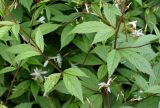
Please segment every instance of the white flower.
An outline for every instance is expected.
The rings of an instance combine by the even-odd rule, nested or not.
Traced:
[[[131,1],[127,7],[126,5],[126,10],[129,9],[129,8],[132,3]]]
[[[47,66],[49,62],[50,61],[46,60],[43,65],[43,67],[47,67]]]
[[[101,86],[98,88],[100,89],[104,87],[108,87],[110,85],[108,85],[104,82],[102,82],[97,85]]]
[[[128,23],[130,25],[132,25],[133,29],[136,29],[136,25],[137,21],[133,21]]]
[[[138,29],[140,30],[135,30],[131,33],[134,35],[139,37],[140,36],[145,35],[142,33],[142,29]]]
[[[61,68],[62,66],[62,58],[60,54],[57,54],[57,62],[59,67]]]
[[[45,18],[44,16],[41,16],[38,21],[38,22],[43,23],[45,23],[45,20],[44,22]]]
[[[109,87],[112,80],[110,77],[109,80],[106,82],[108,83],[102,82],[98,84],[100,86],[99,89],[104,88],[106,88],[109,93],[111,93],[110,87]]]
[[[88,5],[89,4],[85,3],[85,7],[88,14],[89,12],[89,10]]]
[[[48,73],[46,72],[48,71],[39,71],[37,67],[34,69],[34,73],[31,73],[30,75],[35,77],[35,79],[42,77],[40,76]]]

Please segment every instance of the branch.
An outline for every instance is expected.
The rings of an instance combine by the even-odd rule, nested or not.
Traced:
[[[114,44],[114,48],[115,50],[117,46],[118,32],[119,32],[121,23],[122,23],[125,12],[126,7],[128,2],[128,0],[125,0],[125,3],[124,8],[122,12],[122,14],[120,18],[120,21],[117,27],[115,34]]]
[[[45,55],[43,53],[36,43],[33,39],[30,34],[29,34],[24,30],[22,26],[20,26],[20,30],[28,36],[29,38],[33,43],[38,50],[41,56],[42,55],[46,61],[47,59],[51,65],[62,74],[63,77],[63,71],[55,64]],[[9,14],[12,18],[15,23],[16,23],[16,20],[14,16],[7,7],[6,10],[6,12],[7,10]],[[1,1],[6,8],[5,2],[2,1],[4,0],[1,0]]]

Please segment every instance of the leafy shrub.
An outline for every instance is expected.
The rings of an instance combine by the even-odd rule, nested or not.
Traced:
[[[159,45],[160,41],[160,33],[158,24],[160,21],[160,0],[74,0],[0,0],[0,14],[1,18],[0,25],[0,93],[1,101],[0,108],[70,108],[154,108],[160,108],[160,72],[160,49]]]

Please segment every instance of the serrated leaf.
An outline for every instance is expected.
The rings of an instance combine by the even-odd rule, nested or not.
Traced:
[[[106,62],[107,62],[107,57],[108,53],[111,48],[108,46],[100,45],[96,47],[93,49],[93,53],[94,51],[100,58]]]
[[[74,39],[75,35],[76,34],[69,34],[69,33],[73,28],[74,26],[70,24],[66,26],[63,30],[61,36],[61,49],[67,45]]]
[[[99,94],[95,94],[97,95],[93,95],[88,98],[87,99],[84,104],[81,104],[80,108],[101,108],[102,104],[102,96]],[[91,107],[88,107],[89,106]]]
[[[71,58],[70,60],[79,64],[90,65],[98,65],[103,63],[99,58],[91,54],[90,53],[87,57],[87,55],[83,53],[79,53],[81,54],[78,54],[72,57]],[[84,62],[85,60],[85,64]]]
[[[64,71],[65,74],[75,75],[73,76],[79,76],[88,77],[81,69],[74,67],[76,68],[72,68],[66,69]]]
[[[15,58],[15,61],[19,62],[20,61],[28,58],[31,57],[38,55],[40,55],[39,52],[35,51],[29,51],[22,53],[18,54]]]
[[[14,54],[18,54],[30,51],[36,51],[36,49],[32,46],[28,44],[18,44],[20,45],[15,45],[10,47],[5,50],[8,52]]]
[[[81,83],[83,86],[81,87],[86,87],[90,89],[90,90],[99,91],[99,85],[98,87],[99,82],[96,75],[94,74],[95,73],[90,70],[85,68],[81,68],[81,70],[83,70],[87,76],[90,76],[88,77],[78,77],[81,79]]]
[[[144,73],[146,73],[150,75],[153,75],[153,71],[151,66],[149,62],[142,56],[138,54],[137,53],[127,49],[123,49],[125,50],[121,50],[119,51],[122,57],[123,57],[136,67],[138,70]]]
[[[142,76],[138,75],[134,75],[135,81],[135,82],[141,89],[146,90],[148,87],[148,83]]]
[[[156,40],[157,39],[159,38],[155,35],[145,35],[140,37],[135,41],[137,42],[133,43],[133,46],[138,46],[146,44],[151,42],[152,41]]]
[[[38,28],[35,35],[35,41],[37,45],[41,50],[43,53],[44,49],[44,40],[43,36],[41,32],[41,30],[42,29]]]
[[[30,85],[30,80],[26,80],[20,83],[15,87],[13,93],[12,91],[12,95],[8,98],[11,99],[16,98],[20,96],[26,92]]]
[[[91,46],[91,41],[85,36],[81,36],[83,37],[76,37],[73,41],[74,44],[80,49],[84,52],[87,53],[89,50]]]
[[[105,31],[101,31],[96,34],[92,43],[93,44],[100,42],[107,41],[107,39],[111,37],[111,35],[112,37],[114,33],[114,29],[106,29]]]
[[[7,34],[11,27],[9,26],[2,26],[4,27],[0,27],[0,39],[6,34]]]
[[[38,27],[41,31],[42,35],[45,35],[54,31],[59,27],[62,25],[57,24],[45,23],[43,24],[42,24]]]
[[[35,81],[32,81],[31,86],[31,91],[35,99],[36,100],[37,100],[37,96],[39,91],[39,87],[40,88]]]
[[[102,65],[98,68],[97,77],[98,75],[98,80],[100,81],[106,76],[108,72],[107,65],[104,64]]]
[[[18,24],[14,24],[12,27],[12,31],[17,40],[19,39],[18,34],[20,30],[20,25]]]
[[[147,93],[160,93],[160,86],[158,85],[154,85],[149,87],[144,91]]]
[[[14,22],[8,21],[0,21],[0,26],[11,26],[15,24]]]
[[[2,74],[10,72],[16,70],[16,68],[14,67],[6,67],[0,70],[0,74]]]
[[[66,74],[64,74],[63,79],[65,85],[69,93],[73,95],[79,99],[82,101],[80,102],[83,102],[83,98],[81,84],[77,77],[72,75]]]
[[[55,86],[59,80],[61,75],[60,73],[56,73],[49,75],[46,79],[44,85],[44,95],[46,95],[50,93]]]
[[[117,67],[121,59],[121,57],[118,51],[114,50],[113,50],[109,53],[108,54],[107,58],[107,62],[108,74],[110,78]]]
[[[120,9],[119,9],[116,7],[112,5],[107,5],[109,4],[105,5],[104,4],[103,9],[104,15],[111,25],[114,27],[116,26],[116,15],[121,15]]]
[[[157,36],[160,37],[160,32],[157,27],[158,26],[154,25],[154,30]]]
[[[15,108],[32,108],[33,103],[28,103],[30,102],[26,103],[20,103],[20,104],[15,106]]]
[[[28,11],[30,11],[32,3],[33,3],[33,0],[27,0],[27,2],[24,0],[19,0],[19,1],[24,7],[28,9]]]
[[[108,31],[112,31],[112,29],[114,29],[109,26],[101,22],[95,21],[87,21],[89,22],[84,22],[76,26],[70,33],[91,33],[103,31],[107,30]]]

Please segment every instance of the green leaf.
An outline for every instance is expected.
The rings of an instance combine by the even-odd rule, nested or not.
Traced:
[[[36,51],[36,49],[32,46],[28,44],[18,44],[20,45],[15,45],[10,47],[5,50],[8,52],[14,54],[18,54],[30,51]]]
[[[11,99],[16,98],[20,96],[26,92],[30,85],[30,80],[26,80],[20,83],[15,87],[13,93],[12,91],[12,95],[8,98]]]
[[[35,81],[32,81],[31,86],[31,91],[35,99],[36,100],[37,100],[37,96],[39,91],[39,87],[40,88]]]
[[[100,42],[107,41],[107,39],[111,37],[111,35],[112,37],[114,33],[114,29],[106,29],[105,31],[101,31],[96,34],[92,43],[93,44]]]
[[[0,39],[6,34],[7,34],[11,27],[7,26],[2,26],[4,27],[0,27]]]
[[[83,98],[81,84],[76,76],[71,75],[69,74],[65,74],[64,72],[63,80],[66,87],[69,93],[73,95],[79,99],[83,102]]]
[[[0,108],[8,108],[8,107],[1,104],[0,103]]]
[[[18,105],[14,107],[16,108],[32,108],[33,103],[31,103],[27,102],[29,103],[21,103]]]
[[[79,76],[88,77],[81,69],[74,67],[76,68],[72,68],[66,69],[64,71],[65,74],[75,75],[73,76]]]
[[[107,66],[108,65],[105,64],[101,65],[98,69],[97,75],[98,77],[99,82],[100,81],[106,76],[108,72]]]
[[[61,108],[60,105],[59,101],[55,98],[53,96],[48,99],[48,97],[40,96],[37,97],[37,102],[40,106],[40,108],[47,108],[45,107],[49,108],[47,107],[52,108]],[[50,99],[50,100],[49,101],[49,99]]]
[[[18,34],[20,30],[20,25],[18,24],[14,24],[12,27],[12,31],[17,40],[19,40]]]
[[[116,25],[116,15],[121,15],[121,13],[119,9],[114,6],[110,5],[106,4],[108,5],[104,5],[103,10],[104,14],[106,18],[113,27],[117,26]]]
[[[107,60],[107,64],[109,77],[111,77],[113,73],[117,67],[121,59],[121,57],[118,51],[114,50],[112,50],[109,54],[108,52]]]
[[[32,3],[33,3],[33,0],[27,0],[27,2],[23,0],[19,0],[20,3],[26,8],[27,8],[28,11],[30,11]]]
[[[135,82],[141,89],[146,90],[148,87],[148,83],[142,76],[138,75],[134,75],[135,81]]]
[[[86,36],[78,37],[80,36],[76,37],[73,41],[74,44],[80,49],[84,52],[87,53],[89,50],[91,46],[91,42]]]
[[[93,108],[101,108],[102,106],[102,96],[99,94],[95,94],[97,95],[93,95],[88,98],[87,99],[84,104],[81,105],[80,108],[90,108],[88,107]]]
[[[63,30],[61,36],[61,49],[67,45],[74,39],[75,35],[76,34],[69,34],[69,33],[73,28],[74,26],[70,24],[66,26]]]
[[[133,43],[133,46],[138,46],[146,44],[151,42],[152,41],[156,40],[157,39],[159,38],[155,35],[145,35],[140,37],[135,41],[137,42]]]
[[[138,104],[134,107],[136,108],[158,108],[158,104],[159,104],[160,97],[156,96],[150,96],[152,97],[148,97],[148,98],[143,100],[143,101],[136,103]]]
[[[4,87],[0,86],[0,97],[6,92],[7,88],[8,87]],[[1,108],[1,107],[0,106],[0,108]]]
[[[87,57],[87,55],[83,53],[79,53],[81,54],[78,54],[72,57],[71,58],[70,60],[79,64],[90,65],[98,65],[103,63],[99,58],[91,54],[90,53]],[[84,63],[84,61],[85,61],[85,62]]]
[[[43,36],[41,32],[41,29],[38,28],[35,35],[35,41],[37,45],[41,50],[43,53],[44,49],[44,41]]]
[[[107,62],[107,57],[108,53],[111,48],[108,46],[100,45],[96,47],[93,49],[93,53],[94,51],[103,61]]]
[[[154,85],[149,87],[144,91],[147,93],[155,93],[153,94],[157,93],[160,93],[160,86],[158,85]]]
[[[78,77],[81,79],[81,83],[83,86],[81,87],[86,88],[84,87],[90,88],[87,90],[91,90],[93,92],[92,90],[97,91],[99,91],[99,85],[98,87],[99,82],[96,75],[90,70],[85,68],[81,68],[82,72],[83,70],[87,76],[90,76],[88,77]]]
[[[0,21],[0,26],[11,26],[15,24],[14,22],[8,21]]]
[[[136,107],[128,106],[121,106],[118,108],[134,108]]]
[[[154,30],[157,36],[160,37],[160,32],[157,27],[158,26],[154,25]]]
[[[28,58],[33,56],[40,55],[39,52],[35,51],[29,51],[19,54],[15,57],[15,61],[19,62],[20,61]]]
[[[6,67],[0,70],[0,74],[2,74],[10,72],[16,70],[16,68],[14,67]]]
[[[60,73],[56,73],[49,75],[46,79],[44,85],[44,95],[46,95],[50,93],[53,89],[59,80],[61,75]]]
[[[135,0],[138,4],[142,6],[142,0]]]
[[[123,57],[131,63],[140,71],[146,73],[150,75],[153,75],[153,71],[151,66],[149,62],[142,56],[138,54],[137,53],[127,49],[123,49],[125,50],[119,50],[120,53],[122,57]]]
[[[105,24],[101,22],[95,21],[87,21],[89,22],[84,22],[76,26],[70,33],[90,33],[103,31],[108,30],[106,31],[111,31],[114,29]]]
[[[42,24],[38,27],[41,31],[42,35],[45,35],[54,31],[59,27],[62,25],[57,24],[45,23],[43,24]]]

